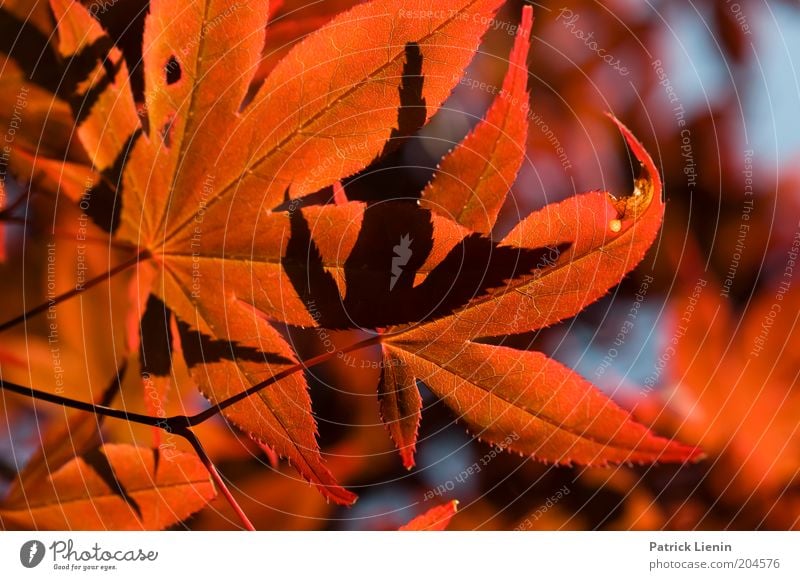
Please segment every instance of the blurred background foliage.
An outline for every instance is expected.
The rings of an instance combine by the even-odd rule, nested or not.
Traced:
[[[272,465],[263,451],[219,420],[198,431],[257,527],[264,529],[393,529],[446,498],[461,501],[452,529],[787,529],[800,527],[800,402],[796,353],[799,280],[793,280],[800,222],[800,85],[794,59],[800,55],[800,8],[795,1],[740,0],[612,1],[571,0],[560,4],[536,4],[530,72],[532,103],[527,159],[496,231],[500,236],[532,210],[584,191],[602,189],[624,196],[631,189],[631,161],[603,111],[611,111],[634,130],[661,167],[668,205],[662,235],[643,263],[613,293],[568,322],[535,335],[509,337],[510,345],[540,349],[578,370],[658,432],[703,446],[708,459],[695,465],[622,466],[609,468],[556,467],[499,452],[476,440],[425,390],[417,468],[405,472],[378,418],[371,357],[320,367],[309,375],[323,452],[341,483],[361,496],[354,508],[330,506],[287,465]],[[52,18],[45,2],[4,0],[0,6],[0,133],[14,136],[3,158],[5,216],[0,314],[4,321],[75,285],[76,267],[48,270],[49,257],[61,264],[84,263],[89,275],[103,273],[115,259],[114,250],[95,242],[81,259],[74,241],[50,232],[74,228],[79,211],[63,195],[67,188],[79,188],[91,170],[75,136],[62,63],[56,58]],[[45,315],[3,333],[0,354],[3,378],[87,400],[100,398],[124,355],[125,277],[57,307],[60,353],[53,355]],[[464,80],[434,120],[375,172],[367,171],[345,183],[351,197],[408,195],[422,188],[441,157],[480,119],[502,79],[522,1],[509,1]],[[40,447],[42,433],[64,427],[71,416],[59,409],[4,394],[0,401],[0,463],[5,481]],[[356,2],[349,0],[288,0],[274,4],[259,81],[292,44]],[[123,49],[137,92],[142,97],[141,40],[146,0],[83,0]],[[238,523],[223,500],[185,523],[193,529],[230,529]],[[149,441],[152,431],[109,420],[103,434],[116,441]],[[199,409],[204,403],[189,387],[170,393],[164,404],[168,413]],[[144,411],[139,380],[123,382],[112,404]],[[33,159],[71,162],[60,184],[37,171]],[[297,338],[303,355],[311,357],[319,346],[313,336]],[[104,230],[91,224],[88,236],[103,240]],[[333,338],[347,344],[347,332]]]

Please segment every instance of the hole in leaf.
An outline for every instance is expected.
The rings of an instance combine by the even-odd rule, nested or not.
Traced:
[[[180,80],[182,73],[181,67],[178,61],[174,55],[170,57],[170,58],[165,66],[165,70],[166,80],[167,85],[172,85],[176,83]]]
[[[172,143],[171,139],[172,137],[171,133],[175,118],[174,116],[171,116],[162,127],[160,133],[165,147],[170,148]]]

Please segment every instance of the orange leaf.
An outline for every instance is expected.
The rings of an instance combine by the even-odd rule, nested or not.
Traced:
[[[0,220],[0,263],[4,262],[6,258],[6,234],[4,221]],[[7,202],[7,196],[4,181],[0,181],[0,213],[6,208]]]
[[[405,525],[399,528],[400,531],[442,531],[446,529],[457,510],[458,500],[453,500],[445,504],[434,507],[423,514],[415,518]]]
[[[294,365],[297,361],[290,346],[256,309],[232,297],[222,310],[230,317],[223,328],[230,341],[217,340],[204,333],[193,331],[183,324],[181,330],[181,346],[192,377],[211,402],[215,403],[238,394],[249,387],[265,380]],[[328,498],[338,503],[348,505],[356,501],[356,496],[339,486],[334,477],[324,464],[316,438],[317,428],[311,409],[311,401],[303,374],[296,372],[223,411],[226,418],[256,439],[266,444],[281,456],[287,458],[297,470]],[[206,313],[199,308],[195,324]]]
[[[752,498],[771,506],[800,472],[800,434],[797,428],[797,417],[800,401],[796,387],[797,366],[792,357],[786,355],[800,339],[798,316],[800,309],[800,292],[783,284],[767,285],[753,300],[739,323],[735,318],[719,283],[705,272],[703,277],[684,280],[679,297],[673,304],[671,347],[676,355],[668,373],[673,382],[663,393],[669,407],[677,416],[673,426],[680,436],[701,446],[717,456],[712,469],[712,482],[737,505]],[[727,417],[736,417],[733,427]]]
[[[413,376],[408,370],[400,358],[392,355],[384,345],[382,371],[378,392],[381,417],[388,429],[400,452],[404,466],[408,469],[412,469],[415,464],[414,455],[416,447],[417,434],[421,417],[422,401]]]
[[[588,305],[601,297],[639,263],[655,239],[662,222],[664,207],[661,197],[661,182],[652,159],[624,125],[612,118],[619,127],[631,148],[642,164],[645,176],[637,181],[632,195],[618,199],[605,192],[595,192],[574,196],[562,202],[549,205],[524,219],[502,241],[505,246],[517,248],[539,248],[545,250],[537,269],[516,277],[500,288],[474,300],[462,310],[411,331],[418,340],[434,341],[445,335],[471,339],[525,332],[546,327],[576,314]]]
[[[246,312],[250,303],[271,318],[274,305],[302,324],[312,322],[305,305],[271,301],[253,286],[272,286],[260,270],[279,276],[283,270],[281,243],[287,215],[274,219],[268,212],[283,201],[285,194],[298,198],[366,167],[386,146],[386,141],[418,128],[404,126],[403,107],[421,108],[423,123],[437,110],[472,57],[501,0],[450,0],[445,9],[432,11],[420,0],[403,3],[381,0],[354,7],[296,45],[245,106],[245,100],[260,57],[269,11],[266,3],[231,4],[222,0],[189,0],[176,8],[173,2],[153,0],[144,35],[145,119],[139,125],[122,56],[114,47],[78,85],[78,95],[97,98],[79,120],[79,135],[96,167],[106,172],[128,151],[122,182],[123,200],[118,237],[152,253],[161,268],[153,290],[196,336],[183,341],[194,378],[211,401],[220,401],[295,364],[294,351],[263,317]],[[314,436],[316,429],[303,376],[298,373],[225,411],[228,418],[293,462],[303,475],[339,502],[350,503],[355,498],[337,486],[321,460]],[[86,10],[65,0],[53,0],[62,54],[67,57],[110,42]],[[253,215],[260,215],[273,225],[254,240],[246,228],[228,236],[228,223],[253,223]],[[426,81],[417,103],[401,102],[403,80],[423,76]],[[202,299],[194,288],[202,278]],[[208,346],[215,355],[208,361]]]
[[[71,0],[49,0],[58,26],[58,51],[64,58],[75,58],[81,55],[95,57],[83,79],[76,88],[76,97],[83,98],[79,104],[74,105],[79,137],[96,170],[101,171],[111,170],[119,157],[127,155],[130,144],[128,140],[140,126],[130,87],[129,74],[125,60],[120,50],[112,46],[99,24],[83,6]],[[109,79],[109,70],[113,75]]]
[[[96,177],[90,166],[86,165],[86,155],[73,135],[74,119],[68,103],[42,86],[31,82],[32,72],[25,69],[11,57],[0,54],[0,133],[14,137],[3,145],[8,148],[4,157],[5,163],[21,184],[30,184],[33,191],[55,195],[63,193],[77,203],[81,195],[94,185]],[[37,15],[43,12],[49,22],[51,16],[46,2],[37,2],[34,9]],[[57,65],[37,60],[41,68]],[[8,7],[7,1],[2,9],[21,9],[22,5]],[[29,30],[29,23],[19,32],[22,36]],[[26,18],[26,13],[20,22]]]
[[[382,151],[391,135],[408,128],[398,126],[398,106],[422,107],[426,120],[439,108],[466,67],[501,0],[450,0],[442,10],[430,11],[421,0],[407,1],[399,7],[394,0],[378,0],[355,7],[304,39],[280,62],[245,109],[239,112],[260,53],[268,11],[252,4],[232,6],[221,0],[193,0],[181,11],[181,26],[172,26],[175,15],[170,3],[153,1],[145,32],[145,68],[149,137],[136,143],[127,173],[120,237],[151,248],[192,233],[197,213],[214,212],[229,217],[231,208],[250,214],[279,205],[286,195],[300,198],[364,168]],[[401,103],[399,87],[405,75],[413,74],[426,78],[420,103]],[[166,251],[179,249],[168,242]],[[242,39],[231,46],[230,38]]]
[[[0,505],[0,518],[28,528],[59,530],[158,530],[184,520],[207,504],[216,494],[208,473],[197,457],[189,454],[176,454],[158,461],[158,451],[126,445],[107,444],[102,447],[73,460],[51,474],[48,479],[26,489],[24,499]]]
[[[4,501],[9,502],[19,502],[24,501],[26,489],[42,485],[49,475],[73,459],[76,455],[80,455],[102,443],[101,432],[103,418],[83,411],[65,410],[63,418],[56,415],[52,423],[40,432],[41,447],[32,455],[13,483]],[[95,403],[107,407],[119,391],[120,382],[127,366],[123,365]]]
[[[383,334],[384,351],[408,366],[412,375],[425,383],[465,421],[474,434],[502,447],[558,463],[604,464],[610,462],[682,461],[700,458],[699,450],[653,436],[588,382],[543,354],[470,342],[476,338],[536,330],[573,315],[606,292],[640,261],[658,233],[663,214],[660,181],[651,158],[625,127],[617,122],[633,151],[642,162],[648,178],[637,180],[634,195],[617,200],[605,192],[585,194],[548,206],[524,220],[509,234],[504,243],[512,247],[552,248],[534,271],[520,273],[501,286],[474,297],[462,308],[446,316],[419,324],[390,327]]]
[[[457,414],[477,437],[495,443],[500,449],[519,452],[542,460],[559,463],[601,464],[629,462],[682,461],[699,457],[698,450],[654,436],[646,428],[631,420],[629,416],[595,387],[572,371],[541,353],[475,343],[427,342],[401,342],[398,337],[383,346],[409,368],[408,373],[422,381]]]
[[[449,218],[478,233],[489,234],[493,228],[499,212],[525,158],[528,125],[529,97],[527,89],[528,71],[526,62],[530,45],[530,38],[533,15],[532,7],[526,6],[523,10],[522,20],[509,60],[509,67],[503,85],[484,118],[476,127],[441,163],[434,178],[422,193],[422,206]]]
[[[2,5],[3,11],[12,14],[19,21],[32,24],[41,33],[46,36],[52,34],[52,21],[46,3],[41,1],[30,2],[30,0],[4,0]]]
[[[119,239],[135,244],[156,266],[158,276],[136,294],[139,302],[151,291],[178,318],[184,358],[198,387],[215,404],[271,379],[278,381],[222,411],[229,420],[288,460],[330,499],[348,505],[356,497],[339,486],[322,461],[306,383],[293,349],[276,325],[377,329],[386,363],[401,364],[383,372],[382,411],[407,466],[412,466],[420,404],[413,379],[423,379],[480,435],[505,447],[559,462],[682,460],[696,456],[695,450],[654,437],[582,379],[540,354],[478,344],[473,340],[539,329],[573,315],[605,293],[640,261],[658,233],[663,214],[660,180],[650,157],[625,127],[617,123],[645,170],[632,195],[620,199],[597,191],[539,210],[519,224],[500,245],[479,234],[489,232],[522,160],[527,124],[526,60],[532,16],[526,8],[503,88],[509,99],[498,98],[474,133],[442,165],[463,174],[471,189],[468,198],[436,178],[425,197],[429,205],[439,198],[454,205],[457,222],[409,203],[367,204],[346,201],[336,182],[366,167],[425,123],[448,96],[474,54],[501,0],[449,0],[432,11],[423,0],[375,0],[343,13],[295,46],[250,99],[249,90],[259,59],[269,12],[266,3],[232,4],[219,0],[189,0],[180,4],[152,0],[144,34],[145,118],[134,122],[131,92],[118,51],[108,48],[113,71],[105,71],[99,60],[78,86],[78,94],[98,101],[79,121],[81,139],[107,182],[125,152]],[[109,42],[85,10],[61,0],[52,0],[58,16],[62,54],[69,55]],[[334,184],[337,204],[301,207],[296,199]],[[473,151],[487,160],[479,167],[465,159]]]
[[[287,189],[290,197],[298,197],[317,190],[364,168],[380,153],[394,131],[405,132],[418,128],[403,127],[402,110],[398,118],[398,107],[422,108],[423,122],[429,119],[447,97],[474,54],[480,40],[501,0],[448,0],[433,10],[423,0],[375,0],[358,6],[340,15],[302,41],[275,67],[245,114],[246,122],[270,127],[270,131],[259,138],[251,154],[254,161],[251,167],[261,188],[268,188],[258,198],[267,208],[280,203]],[[424,82],[419,102],[403,103],[398,89],[404,75],[422,75]],[[246,185],[240,183],[238,196]]]
[[[265,45],[263,58],[255,78],[256,82],[265,78],[289,51],[296,44],[309,34],[325,24],[338,14],[360,3],[359,0],[327,0],[321,3],[310,4],[304,0],[293,0],[281,2],[270,2],[270,21],[267,32],[267,40]]]

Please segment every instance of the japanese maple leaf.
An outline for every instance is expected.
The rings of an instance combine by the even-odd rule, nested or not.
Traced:
[[[79,136],[96,170],[121,207],[111,225],[115,239],[136,249],[133,326],[161,325],[158,355],[142,358],[151,376],[168,376],[170,351],[177,343],[201,391],[214,403],[239,395],[257,385],[272,384],[224,409],[227,419],[290,460],[300,473],[336,502],[351,503],[356,497],[339,486],[321,459],[307,387],[295,351],[277,327],[360,328],[371,336],[349,350],[381,344],[384,371],[379,389],[382,413],[407,465],[411,467],[421,406],[415,380],[425,382],[477,436],[492,442],[512,440],[507,449],[555,462],[677,461],[696,457],[696,450],[652,435],[581,377],[541,354],[486,344],[480,340],[541,328],[573,315],[605,293],[639,262],[657,234],[662,218],[661,184],[651,158],[623,126],[619,125],[645,170],[632,195],[618,200],[603,192],[584,194],[532,214],[499,243],[488,236],[523,159],[528,112],[526,61],[532,20],[530,7],[524,11],[504,85],[481,124],[444,159],[439,172],[417,201],[350,202],[339,185],[335,204],[310,205],[303,198],[363,169],[411,135],[440,107],[462,75],[502,0],[451,0],[433,10],[423,1],[373,0],[340,15],[296,45],[255,90],[250,82],[258,67],[269,10],[266,2],[227,3],[220,0],[152,1],[144,35],[145,101],[137,111],[124,61],[83,7],[65,0],[51,0],[58,24],[60,53],[84,74],[74,99]]]
[[[553,462],[595,464],[611,462],[679,461],[699,457],[699,451],[652,435],[583,378],[543,354],[487,344],[479,340],[540,329],[570,317],[603,295],[640,261],[657,234],[662,218],[661,186],[652,160],[624,126],[619,125],[635,154],[641,159],[646,178],[638,180],[633,195],[617,201],[605,192],[583,194],[539,210],[522,221],[500,244],[497,250],[532,247],[560,249],[555,259],[543,259],[534,270],[518,274],[498,287],[489,289],[450,314],[412,324],[394,325],[382,330],[383,370],[381,389],[383,414],[407,466],[411,467],[421,404],[414,382],[420,380],[457,413],[477,437],[500,444],[512,437],[506,448]]]

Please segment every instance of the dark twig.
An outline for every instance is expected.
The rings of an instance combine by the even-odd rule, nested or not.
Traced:
[[[19,385],[8,381],[0,380],[0,388],[34,399],[61,405],[70,408],[93,413],[98,415],[161,428],[169,432],[179,432],[189,427],[197,426],[235,404],[259,392],[265,388],[299,371],[310,368],[347,353],[380,343],[380,335],[356,343],[337,351],[324,353],[293,365],[271,377],[192,416],[179,415],[166,418],[138,413],[77,400],[52,393]]]
[[[34,399],[61,405],[65,407],[92,413],[99,416],[109,417],[150,426],[163,426],[165,420],[161,418],[112,408],[105,406],[73,399],[52,393],[22,386],[2,379],[0,383],[0,388],[24,396]]]
[[[116,266],[103,274],[91,279],[71,290],[41,304],[12,319],[0,324],[0,333],[25,321],[29,318],[47,311],[50,307],[54,306],[74,297],[95,286],[110,279],[120,273],[135,265],[139,262],[150,258],[149,252],[145,250]]]
[[[234,497],[221,475],[203,447],[195,433],[188,428],[185,428],[175,432],[175,434],[182,436],[191,444],[198,456],[207,469],[222,494],[228,502],[242,523],[245,529],[251,531],[255,531],[255,528],[243,510]]]
[[[227,408],[259,392],[270,385],[297,372],[307,369],[347,353],[377,344],[382,340],[379,335],[353,344],[338,351],[324,353],[296,364],[238,394],[224,400],[206,410],[192,416],[175,416],[166,418],[135,413],[82,401],[0,380],[0,388],[37,400],[58,404],[70,408],[93,413],[97,415],[160,428],[184,438],[190,443],[222,494],[228,502],[247,530],[256,530],[238,503],[198,438],[191,428],[222,412]],[[119,266],[130,267],[130,262]]]
[[[315,366],[332,359],[353,351],[362,349],[380,343],[382,336],[374,336],[334,352],[327,352],[298,363],[247,389],[216,404],[202,412],[186,418],[190,426],[195,426],[218,414],[233,405],[259,392],[265,388],[295,373]]]
[[[85,236],[80,239],[81,242],[109,247],[121,250],[137,250],[136,246],[130,243],[108,237],[99,237]],[[54,228],[49,231],[49,235],[57,239],[62,239],[74,241],[78,239],[78,232],[65,228]],[[21,226],[32,227],[30,221],[23,218],[4,215],[6,212],[0,212],[0,222],[12,224]]]

